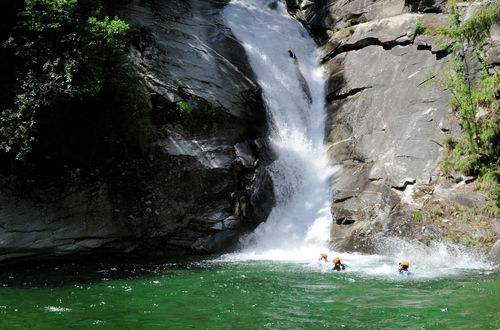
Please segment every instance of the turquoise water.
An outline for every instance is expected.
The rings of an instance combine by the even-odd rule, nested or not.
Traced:
[[[22,270],[2,270],[0,286],[0,329],[35,329],[90,328],[98,327],[122,329],[143,328],[149,329],[222,328],[276,328],[280,329],[315,328],[392,328],[407,327],[413,329],[498,329],[500,325],[500,275],[498,271],[460,270],[449,276],[444,275],[434,278],[414,276],[402,277],[394,273],[373,275],[355,271],[340,273],[329,272],[314,263],[266,261],[226,262],[206,260],[202,261],[161,264],[84,265],[47,266]]]

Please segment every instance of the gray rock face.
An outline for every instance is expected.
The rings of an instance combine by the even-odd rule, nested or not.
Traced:
[[[318,39],[324,41],[328,36],[328,31],[335,27],[343,29],[349,26],[399,15],[408,12],[427,12],[438,13],[443,12],[446,7],[446,0],[418,0],[414,1],[408,0],[331,0],[313,1],[287,0],[288,7],[291,14],[304,23]]]
[[[141,1],[135,0],[121,14],[131,26],[130,38],[132,42],[132,53],[140,72],[149,88],[171,102],[179,101],[188,96],[196,96],[213,104],[221,106],[233,115],[242,118],[250,118],[254,115],[262,116],[261,110],[249,111],[246,95],[259,89],[252,78],[252,73],[243,49],[232,35],[230,29],[224,26],[219,16],[219,12],[227,1],[211,1],[207,0],[191,1]]]
[[[28,258],[44,258],[115,252],[150,251],[161,254],[210,253],[226,249],[242,232],[252,229],[266,218],[274,202],[272,181],[265,167],[272,159],[265,140],[265,112],[258,87],[254,81],[245,53],[227,28],[222,25],[219,13],[226,1],[146,1],[134,0],[120,14],[131,25],[130,40],[132,57],[148,91],[153,94],[152,111],[160,115],[181,100],[192,101],[196,104],[211,104],[225,113],[225,120],[197,129],[185,127],[179,122],[158,122],[162,136],[156,142],[157,149],[148,158],[133,167],[117,164],[117,170],[104,180],[90,184],[81,182],[54,183],[48,187],[35,188],[30,197],[15,191],[0,188],[0,262],[13,262]]]
[[[361,248],[353,245],[351,237],[353,232],[369,233],[388,229],[402,202],[401,194],[409,185],[428,184],[435,178],[442,147],[441,142],[445,137],[457,134],[460,130],[447,104],[448,94],[439,83],[439,74],[447,62],[447,57],[438,55],[438,51],[412,44],[409,38],[412,26],[418,21],[425,21],[430,25],[447,20],[441,15],[425,15],[408,13],[356,25],[353,34],[345,40],[334,35],[325,47],[325,65],[330,76],[327,88],[329,116],[327,143],[332,161],[343,163],[343,172],[333,185],[334,204],[331,209],[337,220],[334,236],[338,247]],[[339,221],[344,214],[349,221]]]
[[[95,248],[127,249],[135,246],[123,243],[123,237],[127,235],[127,229],[115,221],[113,215],[114,211],[108,200],[108,192],[105,186],[80,191],[71,191],[68,195],[54,200],[34,202],[20,199],[8,194],[0,193],[0,262],[7,260],[50,255],[57,256],[62,256],[74,253],[87,252]],[[84,202],[86,207],[81,207]],[[101,221],[105,218],[109,221]]]
[[[290,13],[308,27],[322,46],[324,68],[328,76],[326,89],[328,105],[328,119],[326,131],[326,142],[332,162],[342,165],[342,170],[332,181],[333,201],[331,209],[334,220],[332,231],[332,244],[335,249],[373,251],[374,243],[381,236],[439,237],[445,235],[448,225],[415,225],[414,213],[422,208],[426,201],[446,204],[455,203],[464,207],[479,207],[487,201],[480,193],[461,192],[460,185],[448,185],[440,175],[439,168],[443,138],[460,135],[461,131],[456,119],[448,104],[449,93],[443,87],[443,72],[449,58],[447,51],[435,36],[425,35],[412,36],[417,21],[429,28],[447,24],[446,1],[438,0],[411,1],[393,0],[373,1],[369,0],[339,1],[335,0],[313,1],[287,0]],[[486,61],[495,62],[496,36],[493,30],[493,39],[486,51]],[[470,182],[470,178],[461,178],[456,181]],[[484,236],[480,229],[476,234]],[[490,228],[481,221],[481,226]]]

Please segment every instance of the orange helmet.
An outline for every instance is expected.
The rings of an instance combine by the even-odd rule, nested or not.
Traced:
[[[410,265],[409,261],[404,260],[400,262],[399,263],[399,264],[405,266],[409,267]]]
[[[292,51],[291,48],[288,48],[287,51],[290,52]]]
[[[326,253],[321,253],[320,256],[324,258],[327,258],[328,257]]]
[[[332,259],[333,264],[334,263],[336,263],[340,262],[340,258],[338,257],[336,257]]]

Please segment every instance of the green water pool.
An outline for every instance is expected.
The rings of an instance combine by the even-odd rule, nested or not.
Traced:
[[[0,329],[78,329],[99,328],[124,329],[309,329],[322,328],[355,329],[359,328],[462,329],[498,329],[500,325],[500,275],[497,271],[459,270],[449,275],[441,274],[437,277],[404,277],[393,274],[372,275],[356,271],[340,273],[329,272],[301,262],[257,261],[224,262],[211,260],[200,260],[161,264],[130,264],[104,265],[100,264],[44,266],[0,271]]]

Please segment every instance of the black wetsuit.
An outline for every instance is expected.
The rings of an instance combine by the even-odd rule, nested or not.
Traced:
[[[337,263],[336,263],[332,269],[334,271],[341,271],[346,269],[346,266],[343,264],[339,262]]]
[[[289,51],[289,56],[293,59],[297,60],[296,54],[292,51]]]

